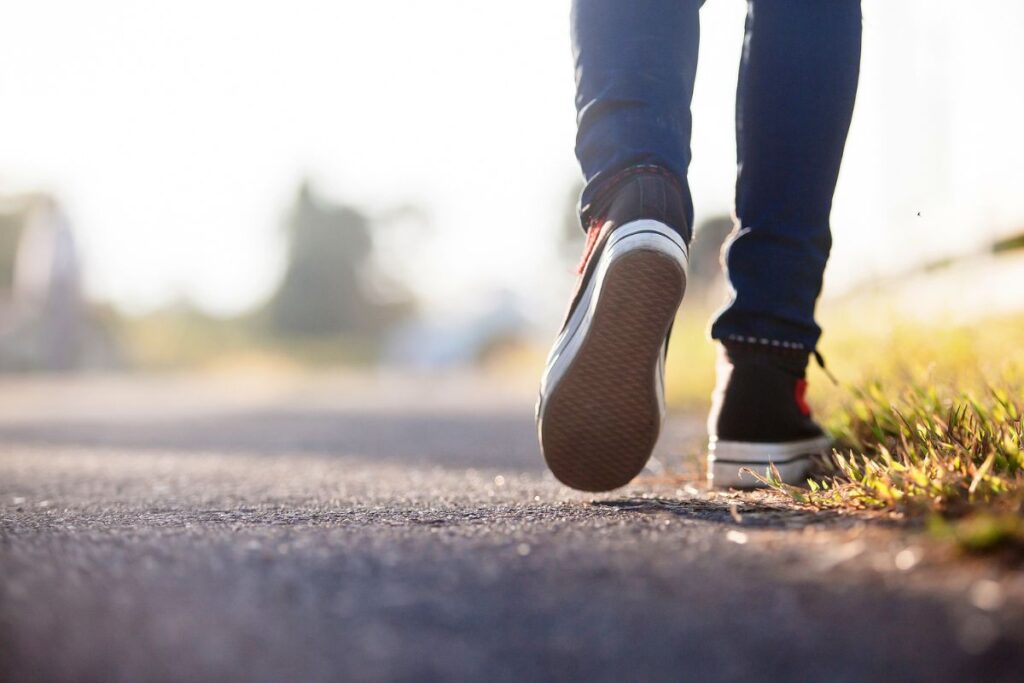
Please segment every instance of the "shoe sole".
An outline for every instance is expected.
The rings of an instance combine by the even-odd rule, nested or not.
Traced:
[[[607,247],[595,272],[593,294],[578,305],[588,311],[577,331],[563,345],[544,377],[557,379],[542,389],[542,403],[538,413],[538,433],[544,459],[558,480],[575,489],[592,492],[608,491],[626,485],[642,471],[658,439],[664,410],[661,371],[666,336],[685,291],[685,249],[678,237],[667,236],[668,228],[654,221],[640,221],[620,227],[616,233],[633,231]]]
[[[780,443],[756,443],[710,440],[708,448],[708,481],[710,485],[719,488],[753,489],[767,486],[755,477],[752,472],[768,479],[771,465],[775,467],[784,483],[795,485],[802,485],[820,459],[829,457],[831,453],[831,441],[825,436],[805,440]]]

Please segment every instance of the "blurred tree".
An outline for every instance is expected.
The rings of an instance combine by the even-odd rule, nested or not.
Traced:
[[[342,335],[357,337],[376,337],[412,309],[408,296],[404,301],[382,301],[373,295],[371,285],[376,275],[371,257],[374,249],[373,226],[369,218],[354,208],[331,203],[320,198],[307,181],[301,186],[285,226],[288,245],[288,261],[282,282],[268,304],[267,317],[271,331],[280,336],[319,336]]]

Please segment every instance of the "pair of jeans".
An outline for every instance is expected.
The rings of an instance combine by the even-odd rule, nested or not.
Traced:
[[[831,206],[855,98],[859,73],[862,23],[860,0],[749,0],[745,36],[739,74],[736,113],[738,167],[735,203],[737,227],[723,251],[731,299],[711,326],[713,339],[757,342],[813,350],[821,334],[814,311],[831,245],[830,221]],[[586,183],[580,202],[582,223],[587,226],[591,200],[616,173],[635,166],[654,165],[670,171],[681,183],[690,228],[693,222],[693,205],[687,182],[692,124],[690,106],[697,65],[700,0],[573,0],[571,25],[576,70],[578,127],[576,151]]]

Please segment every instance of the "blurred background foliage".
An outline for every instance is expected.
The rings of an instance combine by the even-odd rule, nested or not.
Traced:
[[[564,309],[584,239],[574,210],[580,187],[573,153],[573,85],[565,6],[540,1],[506,9],[454,1],[235,6],[185,1],[152,13],[118,0],[101,12],[80,3],[59,2],[69,21],[54,25],[50,6],[21,2],[4,16],[9,35],[0,46],[0,82],[9,101],[0,143],[0,372],[236,368],[298,371],[332,365],[439,369],[484,367],[533,384]],[[1021,4],[979,0],[968,14],[950,0],[864,0],[865,37],[861,87],[833,215],[835,246],[819,314],[825,331],[821,350],[843,383],[900,364],[966,365],[1015,356],[1024,308],[1024,170],[1018,122],[1024,91],[1010,87],[1024,63]],[[701,69],[695,90],[692,185],[698,211],[688,290],[669,355],[669,392],[677,406],[704,404],[714,368],[705,325],[726,298],[719,261],[735,182],[734,107],[736,64],[742,47],[744,3],[707,3],[702,11]],[[530,47],[492,41],[498,31],[520,36]],[[232,31],[243,13],[253,30]],[[281,50],[267,51],[265,35],[274,35]],[[812,389],[826,395],[831,384],[815,379]]]
[[[293,371],[330,365],[366,366],[381,363],[423,367],[481,364],[513,378],[535,377],[541,367],[551,329],[524,314],[516,295],[496,291],[485,295],[487,305],[452,319],[425,312],[400,268],[381,256],[383,244],[409,245],[414,259],[417,244],[430,238],[429,217],[413,205],[374,214],[322,195],[309,181],[300,182],[280,225],[286,257],[280,278],[265,301],[235,316],[210,315],[185,298],[138,316],[83,298],[80,282],[82,266],[71,225],[56,199],[44,194],[7,195],[0,200],[0,371],[139,370],[224,369]],[[820,313],[826,333],[821,346],[842,386],[836,387],[813,369],[811,375],[820,403],[835,406],[847,385],[883,378],[906,382],[928,373],[934,381],[978,385],[1024,360],[1024,313],[989,310],[987,301],[954,315],[931,315],[927,304],[948,281],[956,284],[1009,264],[1009,271],[1024,273],[1024,234],[996,240],[987,249],[923,264],[889,279],[866,278],[863,287],[826,302]],[[727,297],[719,253],[734,224],[728,215],[713,215],[698,224],[692,244],[688,292],[674,330],[668,365],[670,402],[681,409],[705,406],[713,382],[714,350],[707,338],[707,323]],[[579,183],[566,186],[563,217],[557,224],[558,263],[566,289],[571,282],[584,238],[575,212]],[[1001,284],[993,282],[988,299],[996,299]],[[1004,295],[1024,302],[1017,289]],[[929,296],[914,299],[922,288]],[[561,289],[551,296],[560,303]]]
[[[365,364],[376,360],[383,342],[396,326],[416,314],[416,301],[408,288],[375,260],[376,243],[392,223],[387,216],[377,221],[355,207],[335,202],[318,195],[309,182],[301,183],[282,227],[287,254],[283,275],[267,301],[240,315],[226,317],[207,314],[185,298],[144,315],[130,316],[110,306],[85,300],[80,285],[81,265],[72,229],[55,200],[45,194],[4,197],[0,211],[0,371],[36,371],[166,369],[258,363],[270,367],[298,367],[304,364]],[[405,206],[403,216],[413,210]]]

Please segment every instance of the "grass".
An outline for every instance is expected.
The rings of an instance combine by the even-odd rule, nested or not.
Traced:
[[[1009,379],[1004,387],[991,387],[980,395],[967,392],[949,396],[943,388],[918,382],[894,392],[877,383],[855,392],[852,400],[830,418],[829,427],[837,441],[832,474],[808,479],[808,489],[785,485],[774,470],[763,481],[797,502],[820,509],[864,509],[889,511],[910,519],[926,519],[933,533],[952,539],[967,550],[984,551],[1011,546],[1024,551],[1024,403],[1005,387],[1012,387],[1019,398],[1023,384]]]
[[[991,320],[970,326],[940,328],[898,327],[881,336],[848,335],[841,344],[846,350],[838,372],[855,380],[823,391],[820,415],[836,442],[834,469],[809,481],[807,489],[784,485],[773,472],[765,480],[774,488],[797,502],[820,509],[879,510],[926,522],[934,534],[954,539],[963,548],[980,552],[1010,546],[1024,551],[1024,330],[1024,316]]]
[[[1019,509],[1024,486],[1024,436],[1022,432],[1022,404],[1011,399],[1005,390],[993,388],[980,397],[966,393],[947,400],[936,386],[912,385],[894,395],[878,383],[856,392],[854,400],[830,419],[830,431],[836,440],[834,474],[809,481],[809,492],[788,491],[792,495],[821,507],[848,507],[895,510],[906,514],[937,513],[954,518],[979,506]]]

